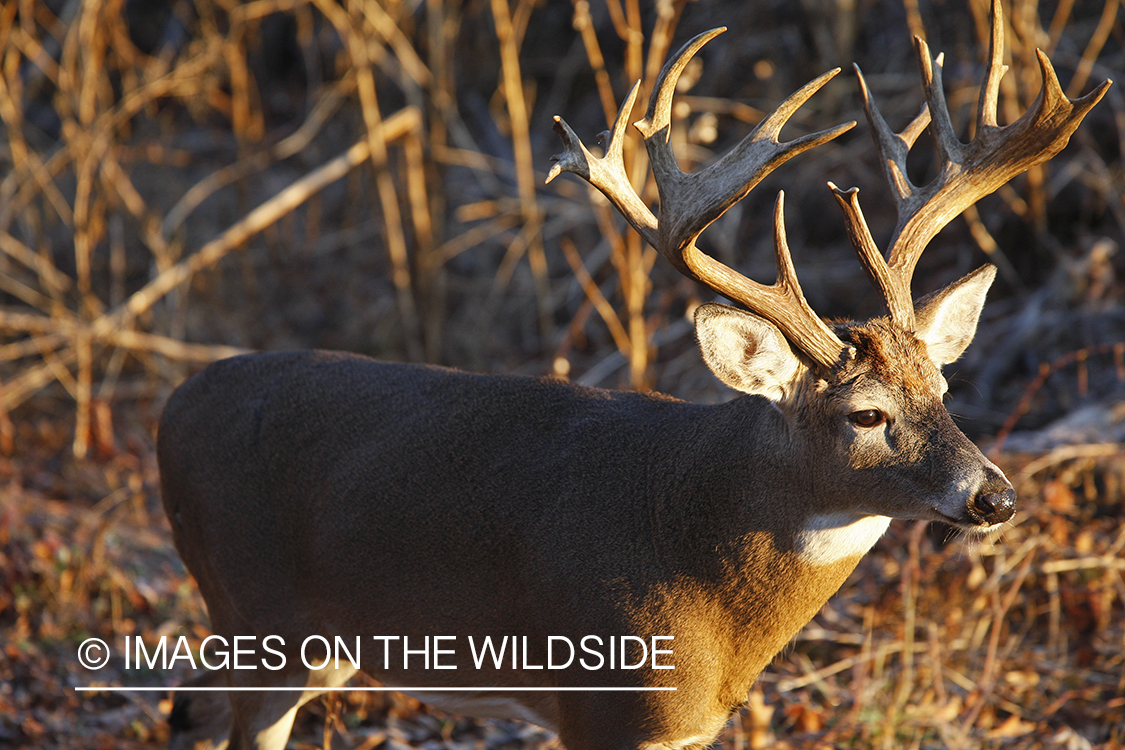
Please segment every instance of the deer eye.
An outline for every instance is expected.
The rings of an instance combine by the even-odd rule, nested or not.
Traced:
[[[879,425],[886,421],[886,416],[883,412],[873,409],[867,409],[854,412],[848,415],[848,419],[857,426],[863,428],[871,428]]]

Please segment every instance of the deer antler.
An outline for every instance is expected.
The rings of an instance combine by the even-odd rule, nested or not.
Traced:
[[[875,245],[859,207],[856,187],[846,191],[828,183],[844,212],[849,234],[867,271],[883,295],[892,319],[908,330],[915,330],[915,318],[910,286],[915,264],[929,242],[946,224],[979,199],[990,194],[1017,175],[1059,153],[1087,113],[1100,100],[1112,82],[1107,80],[1081,99],[1070,100],[1064,94],[1047,55],[1037,50],[1043,85],[1033,105],[1018,120],[1004,127],[996,125],[999,82],[1007,67],[1001,63],[1003,47],[1003,21],[1000,0],[993,0],[991,8],[991,33],[988,71],[980,92],[974,140],[965,145],[955,135],[942,90],[942,55],[932,59],[926,42],[916,37],[915,42],[928,105],[899,135],[890,130],[875,105],[861,71],[855,65],[867,116],[897,208],[898,222],[891,239],[889,257],[885,260]],[[929,125],[934,138],[941,167],[939,175],[927,185],[918,187],[907,178],[906,157],[919,134]]]
[[[693,37],[662,70],[652,93],[645,118],[634,124],[643,135],[660,196],[659,221],[650,211],[630,184],[623,165],[622,142],[625,120],[636,99],[639,83],[634,85],[618,114],[607,142],[605,156],[600,159],[591,155],[567,124],[556,116],[554,128],[564,143],[565,152],[556,157],[547,182],[564,171],[574,172],[605,194],[643,238],[686,275],[737,302],[774,324],[795,347],[820,367],[831,368],[845,346],[808,305],[797,281],[783,227],[783,194],[778,197],[775,210],[775,244],[778,272],[777,283],[768,286],[755,282],[700,251],[694,243],[702,231],[745,195],[774,169],[797,154],[835,138],[855,125],[854,121],[787,142],[778,141],[779,132],[795,111],[840,70],[833,70],[813,80],[783,102],[732,150],[706,169],[688,175],[679,169],[668,138],[671,118],[671,103],[677,80],[690,59],[705,44],[726,29],[718,28]]]

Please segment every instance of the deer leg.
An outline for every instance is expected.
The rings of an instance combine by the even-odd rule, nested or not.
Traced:
[[[186,750],[200,748],[211,750],[221,750],[226,747],[231,728],[231,709],[227,692],[198,692],[190,691],[177,693],[168,721],[171,731],[169,750]],[[184,683],[184,687],[223,687],[226,683],[226,676],[222,671],[208,671]]]
[[[356,669],[346,663],[338,668],[327,666],[322,669],[310,670],[302,666],[262,675],[229,673],[228,680],[231,687],[246,688],[304,687],[304,690],[237,690],[229,693],[232,716],[229,750],[284,750],[298,709],[307,702],[329,690],[341,686],[356,673]]]

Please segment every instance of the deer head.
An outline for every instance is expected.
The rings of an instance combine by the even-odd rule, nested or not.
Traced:
[[[1044,84],[1033,106],[1013,124],[997,125],[999,81],[1004,72],[1001,5],[993,1],[988,73],[980,93],[974,139],[966,145],[956,138],[942,91],[942,55],[933,58],[924,40],[914,40],[927,102],[920,114],[898,135],[886,125],[857,66],[866,114],[899,215],[886,258],[873,240],[858,202],[858,189],[844,190],[828,183],[844,213],[846,227],[861,262],[888,310],[888,316],[863,323],[829,324],[815,314],[801,291],[784,230],[784,192],[778,195],[773,218],[777,281],[769,287],[746,277],[702,252],[695,243],[702,232],[780,164],[851,129],[854,122],[781,143],[779,132],[796,110],[840,71],[836,69],[808,83],[763,120],[744,140],[713,165],[690,175],[680,170],[670,146],[671,104],[677,80],[691,58],[725,28],[714,29],[690,39],[660,73],[644,118],[634,124],[644,138],[660,198],[659,217],[654,216],[629,183],[624,167],[622,145],[626,117],[633,107],[639,85],[635,85],[620,109],[601,158],[592,155],[561,117],[554,122],[565,148],[547,178],[548,182],[564,171],[579,175],[609,198],[636,231],[684,274],[745,307],[749,312],[716,304],[701,305],[694,318],[704,359],[718,378],[737,390],[770,398],[794,424],[808,427],[811,454],[840,457],[839,469],[866,468],[879,497],[865,512],[945,521],[967,528],[987,529],[1013,517],[1016,495],[1007,480],[955,427],[940,400],[948,388],[939,368],[957,359],[972,339],[995,268],[989,264],[915,303],[911,293],[912,274],[926,245],[954,217],[1019,174],[1057,154],[1111,83],[1107,81],[1077,101],[1065,97],[1047,56],[1037,53]],[[907,153],[928,125],[938,149],[938,175],[920,187],[907,178]],[[942,477],[937,467],[963,465],[967,456],[975,469]],[[896,481],[876,480],[877,468],[894,467]]]

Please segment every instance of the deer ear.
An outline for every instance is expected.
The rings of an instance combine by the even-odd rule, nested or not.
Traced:
[[[723,305],[711,303],[700,306],[695,314],[696,333],[704,360],[715,375],[732,388],[747,393],[761,395],[775,401],[781,399],[789,389],[799,370],[800,362],[781,333],[775,326],[756,315]]]
[[[990,264],[981,267],[949,285],[916,301],[915,308],[917,335],[925,344],[931,360],[939,367],[954,361],[963,353],[974,336],[987,292],[996,275],[996,267]]]

